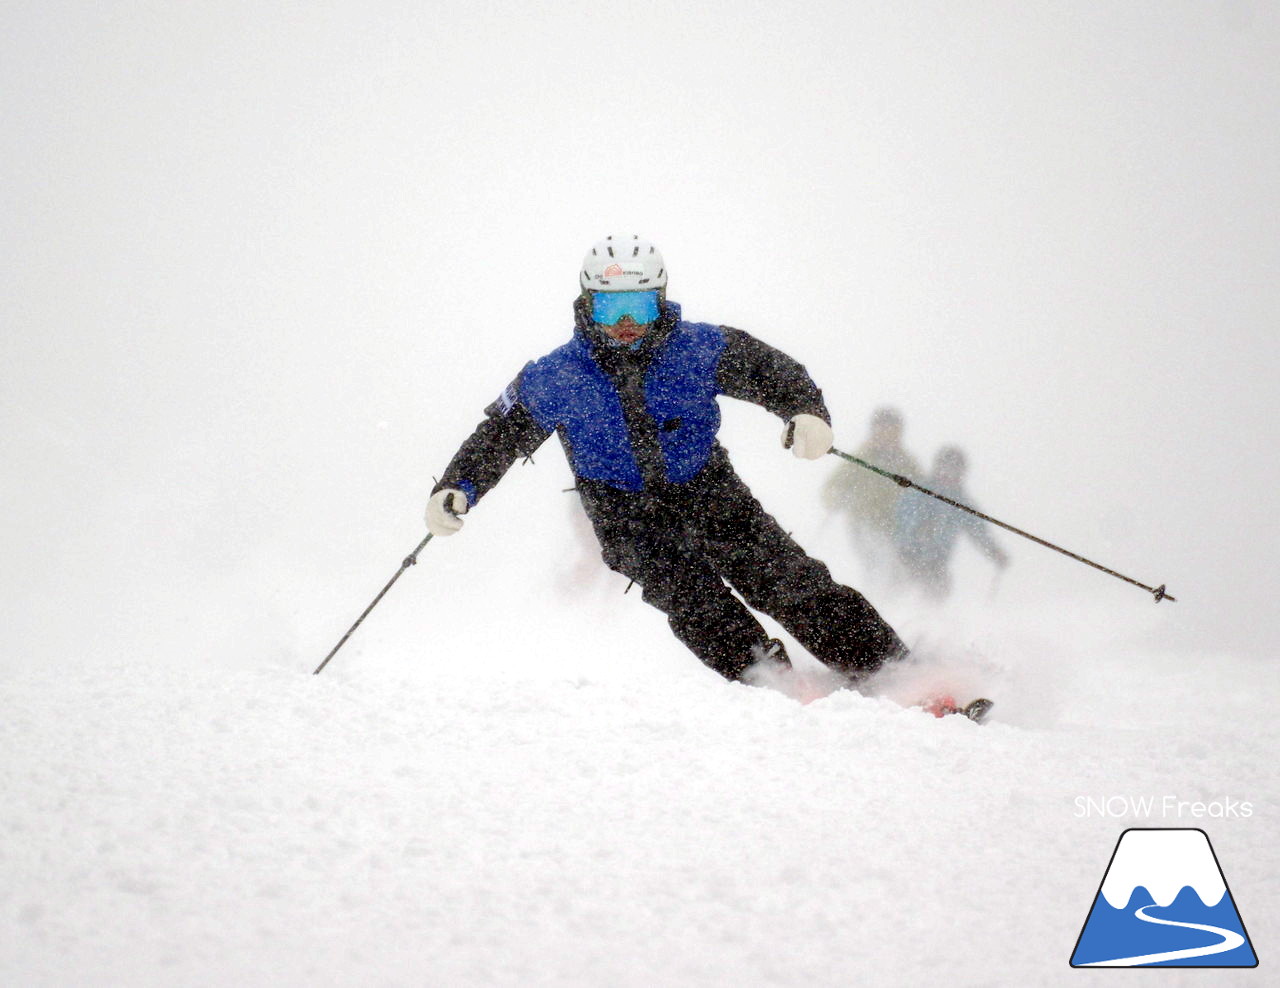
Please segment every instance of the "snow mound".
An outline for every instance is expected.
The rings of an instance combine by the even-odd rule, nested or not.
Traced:
[[[873,969],[884,983],[929,983],[940,970],[981,972],[998,957],[1001,982],[1040,983],[1062,971],[1120,823],[1076,820],[1073,794],[1166,784],[1191,793],[1223,761],[1217,783],[1262,800],[1250,763],[1229,757],[1275,747],[1228,725],[1182,750],[1119,726],[1041,730],[934,717],[843,690],[802,704],[784,694],[698,675],[627,682],[438,673],[396,678],[316,677],[290,670],[162,670],[123,666],[0,681],[3,882],[0,921],[19,933],[0,948],[3,983],[488,984],[853,984]],[[1261,827],[1237,828],[1214,838],[1241,865],[1270,846]],[[1243,894],[1258,921],[1276,906],[1271,881]]]

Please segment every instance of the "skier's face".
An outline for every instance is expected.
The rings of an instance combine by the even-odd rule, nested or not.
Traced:
[[[903,430],[901,422],[895,420],[884,419],[874,422],[872,426],[871,439],[873,446],[886,449],[896,447],[900,444]]]
[[[934,466],[934,477],[938,483],[948,486],[956,486],[963,482],[965,473],[965,464],[949,459],[939,459]]]
[[[640,291],[591,292],[592,318],[612,340],[625,345],[633,344],[642,338],[660,314],[660,293],[655,290],[638,290]]]
[[[624,315],[614,325],[604,325],[600,327],[611,339],[626,345],[632,344],[643,338],[651,327],[653,323],[637,323],[631,315]]]

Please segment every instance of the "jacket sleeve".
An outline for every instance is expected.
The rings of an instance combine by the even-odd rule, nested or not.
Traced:
[[[742,330],[724,327],[725,345],[717,370],[717,384],[720,392],[728,396],[757,404],[786,420],[803,413],[815,415],[830,423],[830,417],[821,392],[803,366],[788,355],[764,343]]]
[[[550,432],[542,427],[519,399],[520,377],[505,389],[500,397],[485,409],[485,417],[461,446],[450,462],[443,475],[432,490],[433,494],[444,488],[457,488],[466,494],[469,506],[474,506],[504,475],[517,458],[530,456],[549,437]]]

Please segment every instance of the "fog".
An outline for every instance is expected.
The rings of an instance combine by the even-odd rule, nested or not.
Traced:
[[[1196,663],[1218,651],[1271,653],[1280,642],[1274,575],[1280,245],[1280,14],[1269,4],[1229,2],[599,5],[136,3],[9,3],[0,48],[4,109],[0,132],[3,509],[2,669],[146,661],[314,666],[420,539],[426,494],[484,408],[524,364],[567,339],[578,262],[606,232],[636,231],[660,244],[686,317],[740,326],[803,361],[826,392],[839,448],[856,448],[878,404],[904,410],[907,445],[923,460],[946,442],[968,450],[972,495],[993,514],[1177,596],[1170,604],[1012,536],[999,598],[1057,640],[1149,640]],[[343,657],[342,669],[518,662],[530,645],[574,668],[587,642],[623,672],[691,662],[623,580],[590,563],[562,454],[552,441],[485,499],[456,539],[434,541]],[[799,463],[779,449],[780,422],[726,399],[724,439],[745,479],[804,545],[856,584],[857,564],[817,499],[831,462]],[[959,561],[969,600],[984,600],[989,577],[973,553]],[[909,636],[930,634],[928,614],[900,612]]]

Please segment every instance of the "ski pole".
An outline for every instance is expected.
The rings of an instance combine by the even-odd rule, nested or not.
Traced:
[[[985,514],[973,508],[916,484],[908,478],[885,470],[854,456],[833,448],[829,452],[889,479],[903,488],[911,488],[1004,529],[1069,557],[1140,588],[1152,594],[1157,603],[1162,600],[1177,601],[1167,593],[1165,585],[1151,587],[1111,569],[1029,533]]]
[[[432,538],[432,534],[428,533],[411,554],[406,557],[398,570],[378,594],[337,644],[314,671],[312,675],[318,675],[356,630],[368,615],[395,583],[408,567],[417,564],[417,556]]]

